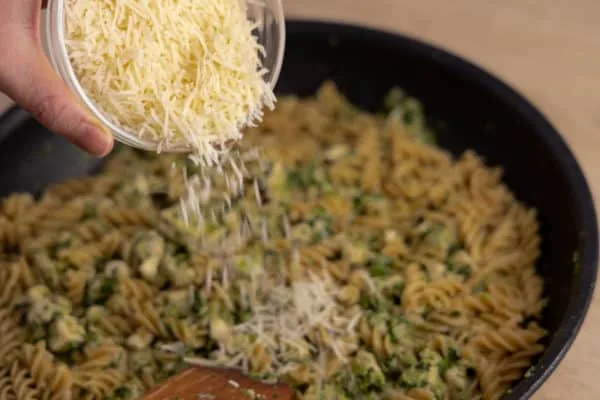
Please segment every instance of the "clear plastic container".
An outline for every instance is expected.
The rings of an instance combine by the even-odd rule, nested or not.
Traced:
[[[53,67],[73,92],[78,95],[95,116],[112,131],[115,139],[127,145],[146,150],[157,150],[157,143],[137,137],[135,133],[129,132],[115,125],[100,111],[86,94],[79,82],[70,63],[65,43],[64,14],[64,8],[65,0],[49,0],[46,14],[45,27],[46,44],[49,58]],[[257,23],[258,27],[256,33],[260,44],[264,47],[266,56],[261,56],[263,65],[269,71],[265,76],[265,80],[273,89],[276,85],[282,65],[285,47],[285,22],[281,0],[246,0],[249,20]],[[186,147],[178,147],[166,148],[162,147],[162,151],[177,152],[185,152],[190,150]]]

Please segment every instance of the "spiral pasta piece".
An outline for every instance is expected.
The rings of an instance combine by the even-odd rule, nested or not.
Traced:
[[[405,392],[401,390],[395,390],[391,389],[384,393],[383,398],[386,400],[434,400],[435,398],[434,394],[430,391],[426,389],[422,389],[411,389]]]
[[[27,344],[23,346],[21,357],[21,364],[28,370],[43,398],[50,400],[68,400],[71,398],[73,383],[73,379],[71,372],[67,366],[61,363],[56,363],[52,354],[47,351],[43,342],[39,342],[35,346]]]
[[[140,302],[136,302],[132,301],[127,307],[127,316],[132,319],[135,323],[157,336],[160,336],[167,339],[170,336],[166,326],[157,309],[150,301]]]
[[[530,348],[535,346],[538,341],[545,336],[545,331],[538,329],[521,329],[512,327],[498,330],[490,330],[483,334],[474,337],[470,342],[472,346],[483,352],[498,352],[498,351],[511,353]]]
[[[10,263],[12,264],[0,266],[0,307],[10,307],[13,305],[14,301],[21,293],[21,276],[20,263]]]
[[[133,332],[134,328],[132,321],[122,316],[113,314],[109,314],[104,317],[99,319],[93,322],[95,323],[92,325],[104,335],[111,337],[123,337],[127,336]]]
[[[86,285],[90,274],[85,271],[81,270],[66,270],[63,284],[65,291],[65,295],[73,304],[78,305],[82,304],[84,300],[86,292]]]
[[[17,400],[16,395],[13,388],[10,373],[10,368],[6,367],[2,367],[0,370],[0,398],[8,400]]]
[[[100,400],[110,395],[123,381],[123,373],[114,369],[102,369],[84,370],[74,369],[73,372],[74,379],[73,384],[75,388],[85,393],[85,398],[81,395],[76,397],[96,400]]]
[[[0,245],[5,251],[20,250],[24,249],[26,245],[26,242],[30,234],[30,227],[27,225],[21,224],[7,220],[5,217],[0,217]]]
[[[10,376],[13,390],[18,400],[37,400],[40,393],[36,387],[34,379],[29,374],[25,368],[17,361],[14,361],[11,367]]]
[[[128,299],[132,299],[139,302],[144,302],[152,300],[156,295],[157,292],[156,289],[144,281],[139,279],[126,279],[119,282],[119,292],[124,298]]]
[[[149,226],[151,223],[151,215],[148,214],[148,210],[143,210],[131,208],[108,208],[98,210],[98,214],[101,220],[118,227],[125,226]]]
[[[23,342],[26,338],[26,335],[23,329],[19,326],[18,321],[11,310],[6,308],[0,308],[0,367],[10,366],[16,359]]]
[[[368,346],[373,353],[380,357],[385,357],[391,355],[393,348],[392,339],[387,330],[387,326],[383,326],[374,324],[365,317],[362,317],[358,327],[361,340]]]

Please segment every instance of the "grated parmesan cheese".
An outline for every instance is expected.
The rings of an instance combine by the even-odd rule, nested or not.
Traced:
[[[267,297],[255,292],[270,285],[256,285],[252,289],[253,298],[252,315],[249,320],[234,326],[232,332],[234,336],[247,335],[254,335],[258,343],[264,344],[268,349],[271,356],[268,371],[273,377],[281,377],[299,366],[289,360],[289,353],[304,354],[317,350],[324,358],[328,352],[344,362],[349,351],[341,339],[357,335],[357,322],[363,314],[359,308],[354,307],[348,308],[336,302],[332,294],[339,290],[339,285],[330,275],[316,276],[310,272],[306,278],[292,283],[291,287],[284,284],[269,288]],[[252,357],[246,349],[230,350],[226,344],[213,360],[195,357],[186,357],[185,361],[190,364],[205,366],[225,366],[247,372]],[[316,349],[306,338],[316,332],[325,332],[324,336]],[[325,365],[328,359],[322,358],[320,363]],[[265,273],[257,267],[257,274]],[[257,276],[252,279],[257,280],[261,278]]]
[[[67,0],[65,4],[66,45],[72,67],[88,97],[113,123],[136,136],[159,144],[159,150],[174,147],[192,148],[194,161],[207,165],[218,165],[225,144],[241,137],[240,129],[246,126],[253,126],[262,119],[263,107],[273,108],[275,99],[272,89],[263,79],[267,71],[262,66],[260,56],[264,51],[253,34],[254,25],[247,19],[245,3],[239,0],[105,0],[90,1]]]

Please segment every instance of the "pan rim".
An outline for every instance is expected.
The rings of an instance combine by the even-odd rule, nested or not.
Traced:
[[[572,291],[577,294],[569,299],[564,318],[545,351],[534,371],[516,385],[507,400],[526,399],[533,395],[555,370],[571,347],[580,330],[589,310],[595,287],[598,263],[598,225],[594,199],[585,175],[576,157],[559,132],[544,115],[523,95],[496,76],[466,59],[442,48],[400,33],[361,25],[323,20],[290,18],[286,20],[287,36],[300,36],[307,33],[340,36],[351,40],[358,39],[383,43],[389,46],[419,55],[439,64],[445,69],[482,88],[490,95],[497,98],[510,107],[525,120],[529,121],[534,128],[533,132],[538,139],[545,142],[562,170],[568,178],[573,189],[572,195],[579,206],[577,211],[583,227],[582,235],[583,241],[579,244],[580,267],[575,278]],[[0,115],[0,144],[23,124],[30,120],[32,115],[14,105]]]

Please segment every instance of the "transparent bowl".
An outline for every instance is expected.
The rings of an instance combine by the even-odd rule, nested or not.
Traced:
[[[112,131],[116,140],[130,146],[141,149],[155,151],[158,147],[158,143],[138,137],[133,133],[123,129],[116,125],[99,110],[94,103],[87,95],[77,79],[70,62],[65,42],[64,5],[66,0],[49,0],[45,20],[45,38],[49,59],[54,69],[73,92],[80,97],[83,102],[100,121]],[[279,77],[285,49],[285,23],[282,0],[246,0],[248,19],[258,25],[255,33],[259,43],[265,48],[265,56],[260,55],[262,64],[269,71],[265,76],[265,81],[274,89]],[[187,146],[170,147],[166,149],[163,145],[161,151],[178,152],[186,152],[190,150]]]

